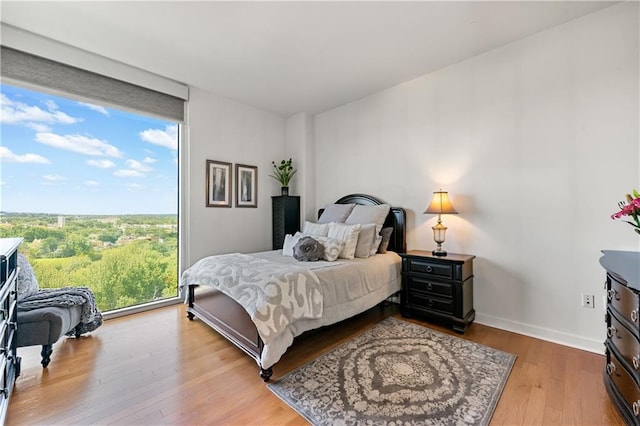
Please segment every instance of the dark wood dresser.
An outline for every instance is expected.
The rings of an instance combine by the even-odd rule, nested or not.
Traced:
[[[600,257],[600,264],[606,271],[606,281],[605,286],[607,298],[607,307],[605,317],[607,328],[607,338],[605,342],[606,364],[604,371],[604,378],[605,386],[612,400],[625,420],[629,424],[640,425],[640,328],[639,324],[640,308],[640,253],[624,251],[603,251],[604,256]]]
[[[403,316],[423,316],[450,323],[455,331],[464,333],[469,324],[476,318],[473,302],[473,255],[455,254],[450,253],[446,256],[435,256],[429,251],[421,251],[415,250],[400,254],[402,261],[402,275],[401,310]]]
[[[0,366],[1,376],[0,391],[2,395],[0,402],[0,424],[4,424],[9,404],[9,399],[13,390],[15,380],[20,373],[20,359],[17,355],[16,337],[17,323],[17,286],[18,262],[17,257],[18,249],[23,240],[22,238],[1,238],[0,243],[0,339]]]
[[[294,234],[300,230],[300,196],[281,195],[272,197],[272,244],[273,250],[280,249],[283,247],[284,238],[286,234]]]

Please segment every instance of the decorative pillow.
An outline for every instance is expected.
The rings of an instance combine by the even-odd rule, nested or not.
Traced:
[[[318,220],[318,223],[328,223],[333,222],[340,223],[344,223],[347,218],[353,209],[356,204],[330,204],[325,207],[323,212]]]
[[[346,244],[342,241],[332,238],[317,236],[313,236],[311,237],[321,243],[324,247],[323,259],[327,261],[335,261]],[[284,242],[282,255],[292,257],[294,256],[293,249],[300,239],[309,235],[306,235],[298,231],[295,235],[287,234]]]
[[[381,230],[380,233],[382,240],[378,248],[378,253],[386,253],[389,245],[390,237],[393,231],[393,227],[386,227]]]
[[[19,301],[24,298],[37,293],[39,289],[38,282],[32,267],[25,256],[19,253],[18,252],[17,259],[18,272],[17,279],[17,300]]]
[[[379,233],[382,228],[390,209],[390,204],[383,204],[374,206],[356,205],[348,217],[345,221],[346,224],[363,224],[376,223],[376,233]]]
[[[328,237],[337,239],[345,242],[345,246],[341,251],[339,255],[340,258],[350,259],[354,259],[359,232],[360,234],[361,224],[347,225],[333,222],[329,224]]]
[[[305,222],[302,233],[309,235],[320,236],[326,237],[328,235],[329,225],[330,224],[314,223],[306,221]]]
[[[324,260],[332,262],[336,260],[344,247],[345,247],[345,242],[333,238],[323,237],[312,237],[318,240],[324,247],[324,251],[323,258]]]
[[[361,225],[361,229],[359,234],[355,253],[355,257],[362,258],[367,258],[371,256],[373,250],[373,254],[375,254],[377,250],[378,246],[376,245],[374,251],[373,246],[375,242],[376,238],[376,225],[372,223]]]
[[[293,248],[299,240],[304,235],[298,232],[294,235],[288,234],[285,235],[284,243],[283,244],[282,255],[292,257],[293,255]]]
[[[323,245],[316,240],[309,236],[304,236],[300,238],[293,248],[293,256],[296,260],[301,261],[317,261],[322,258],[323,258],[325,249]]]

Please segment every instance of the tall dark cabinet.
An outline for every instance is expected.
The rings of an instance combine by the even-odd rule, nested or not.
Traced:
[[[300,196],[295,196],[282,195],[272,197],[272,242],[273,250],[282,249],[284,238],[286,234],[294,234],[300,230]]]

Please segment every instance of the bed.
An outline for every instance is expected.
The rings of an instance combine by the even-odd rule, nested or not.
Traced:
[[[352,260],[338,259],[334,262],[300,262],[292,257],[283,256],[281,250],[247,254],[234,253],[207,257],[195,263],[182,274],[180,286],[186,299],[188,320],[198,318],[256,360],[261,377],[266,383],[273,374],[273,367],[293,342],[294,338],[307,331],[339,322],[370,309],[400,291],[401,275],[401,258],[396,254],[406,252],[405,229],[406,214],[403,208],[390,207],[382,227],[392,229],[386,253],[379,253],[365,259],[356,258]],[[370,195],[353,194],[341,198],[333,204],[350,204],[366,206],[381,206],[386,203]],[[266,293],[271,302],[277,300],[278,305],[269,304],[268,309],[256,301],[255,291]],[[219,285],[225,281],[227,273],[232,270],[238,270],[232,289]],[[279,286],[277,291],[273,291],[273,282],[263,284],[264,280],[276,281]],[[322,208],[317,215],[324,213]]]

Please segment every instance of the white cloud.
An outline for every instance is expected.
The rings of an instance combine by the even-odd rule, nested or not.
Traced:
[[[144,177],[144,174],[138,171],[134,170],[129,170],[121,169],[114,172],[114,175],[118,177]]]
[[[88,180],[83,183],[87,186],[89,186],[94,187],[99,186],[99,182],[91,180]]]
[[[57,148],[88,155],[115,157],[121,157],[122,155],[118,148],[98,139],[75,134],[76,135],[59,135],[52,133],[38,133],[35,140],[40,143]]]
[[[21,124],[42,123],[52,124],[56,123],[67,124],[74,124],[81,120],[81,119],[70,116],[63,112],[59,111],[57,105],[52,101],[45,102],[48,112],[36,106],[28,105],[24,103],[11,100],[5,94],[0,94],[0,105],[1,111],[0,118],[0,122],[10,124]]]
[[[89,109],[97,112],[106,116],[109,116],[109,112],[104,107],[97,105],[89,104],[91,103],[78,102],[78,104]]]
[[[14,153],[6,147],[0,146],[0,160],[4,162],[25,163],[31,163],[50,164],[50,161],[44,157],[36,154],[29,154],[19,155]]]
[[[178,126],[174,124],[175,125],[167,125],[164,131],[157,129],[147,129],[139,133],[141,139],[146,142],[173,150],[177,150],[178,146]]]
[[[43,176],[44,179],[50,181],[61,181],[68,180],[68,178],[64,177],[64,176],[48,174]]]
[[[127,183],[125,186],[130,190],[138,190],[143,188],[143,186],[139,184],[133,183]]]
[[[110,160],[95,160],[91,159],[93,160],[88,160],[87,159],[86,164],[92,166],[105,169],[115,167],[115,163]]]
[[[36,132],[45,133],[51,132],[51,127],[45,124],[37,123],[26,123],[26,126],[36,131]]]
[[[131,169],[142,173],[146,173],[151,171],[154,170],[150,167],[146,165],[141,162],[131,159],[130,159],[126,161],[127,166]]]
[[[156,162],[157,160],[153,158],[147,157],[141,161],[146,164],[152,164]]]

